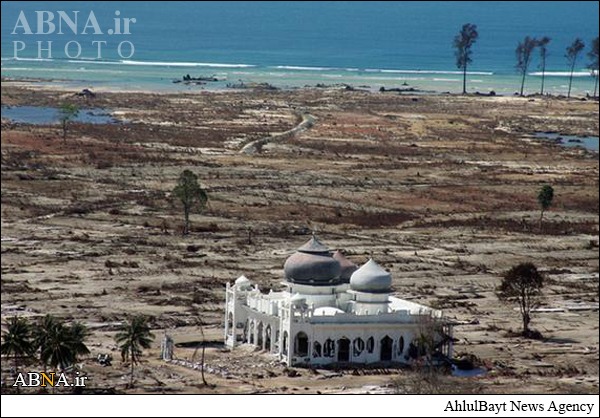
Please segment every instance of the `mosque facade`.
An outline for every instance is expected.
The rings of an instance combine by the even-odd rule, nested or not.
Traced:
[[[239,345],[249,344],[277,357],[288,366],[316,367],[337,364],[409,364],[427,353],[443,358],[452,358],[452,323],[445,319],[442,312],[392,296],[392,276],[372,259],[359,268],[338,251],[334,253],[314,237],[288,258],[284,265],[285,279],[283,291],[264,293],[244,275],[226,287],[225,345],[233,349]]]

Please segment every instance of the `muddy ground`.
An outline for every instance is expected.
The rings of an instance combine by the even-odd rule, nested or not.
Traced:
[[[225,284],[244,274],[267,290],[281,288],[283,261],[315,231],[332,248],[344,248],[351,259],[362,264],[372,255],[393,273],[396,296],[443,309],[447,316],[456,320],[456,352],[474,354],[491,370],[485,377],[450,380],[465,393],[598,393],[598,154],[533,140],[532,133],[554,131],[563,134],[598,136],[598,103],[589,101],[378,94],[337,90],[255,91],[166,95],[104,92],[94,99],[74,98],[72,92],[2,81],[2,105],[59,105],[65,102],[106,109],[127,123],[99,126],[72,124],[65,142],[58,127],[18,125],[2,120],[2,319],[18,314],[34,317],[47,313],[86,323],[94,333],[90,341],[92,356],[82,364],[94,389],[144,393],[324,393],[385,391],[393,380],[413,383],[416,376],[407,370],[289,371],[271,357],[243,348],[229,353],[221,344]],[[545,338],[535,341],[512,336],[521,326],[518,310],[499,302],[494,292],[504,271],[523,261],[533,261],[549,278],[543,312],[535,313],[532,326]],[[141,313],[150,316],[157,340],[137,373],[136,390],[126,390],[128,365],[121,363],[113,338],[117,325],[128,316]],[[197,173],[211,200],[205,212],[192,216],[193,234],[182,238],[182,211],[170,194],[180,173],[187,168]],[[207,361],[209,387],[203,386],[198,371],[185,367],[183,360],[196,361],[202,323],[208,340]],[[554,185],[557,197],[541,228],[536,194],[544,184]],[[158,361],[159,342],[166,331],[176,339],[178,364]],[[100,353],[111,353],[115,358],[112,367],[102,368],[92,360]],[[314,125],[293,135],[276,136],[293,129],[309,116],[315,120]],[[239,151],[254,141],[261,143],[252,154]],[[3,379],[8,375],[8,365],[3,360]]]

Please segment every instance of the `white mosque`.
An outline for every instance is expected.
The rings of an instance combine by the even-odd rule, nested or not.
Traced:
[[[285,291],[266,294],[244,276],[227,285],[226,300],[225,345],[232,348],[248,343],[277,357],[289,366],[321,366],[335,364],[380,364],[409,363],[419,357],[425,335],[429,335],[430,346],[441,356],[452,357],[452,324],[443,318],[442,312],[391,296],[392,276],[372,259],[359,268],[339,252],[333,253],[314,236],[311,240],[299,249],[285,262]]]

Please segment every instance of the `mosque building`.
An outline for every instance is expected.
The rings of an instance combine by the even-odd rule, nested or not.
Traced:
[[[338,364],[396,364],[409,363],[424,354],[423,341],[431,341],[429,352],[444,357],[452,358],[452,324],[443,317],[442,312],[392,296],[392,276],[372,259],[359,268],[338,251],[334,253],[314,237],[289,257],[284,266],[285,278],[284,291],[265,294],[244,275],[226,287],[225,345],[231,348],[246,344],[255,346],[277,357],[287,365],[311,367]]]

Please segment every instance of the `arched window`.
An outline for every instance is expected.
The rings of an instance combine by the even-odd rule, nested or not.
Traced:
[[[313,351],[313,357],[316,358],[320,358],[322,355],[322,347],[320,343],[316,341],[314,342]]]
[[[401,336],[399,340],[398,349],[398,355],[400,356],[404,353],[405,345],[405,341],[403,336]]]
[[[251,322],[250,327],[249,338],[249,342],[250,344],[254,344],[255,340],[255,323],[253,322]]]
[[[358,338],[354,340],[353,349],[354,347],[354,357],[358,357],[364,352],[365,348],[365,341],[360,338]]]
[[[265,350],[269,351],[270,352],[272,348],[272,343],[271,345],[272,337],[272,330],[271,325],[268,325],[265,331]]]
[[[234,322],[233,313],[230,312],[228,315],[227,325],[228,327],[228,333],[229,335],[233,335],[235,330],[234,329]]]
[[[327,339],[324,345],[323,356],[329,358],[333,358],[335,354],[335,343],[332,339]]]
[[[287,355],[288,353],[288,342],[289,338],[287,330],[286,332],[285,330],[283,334],[283,338],[282,345],[283,343],[282,350],[283,355]]]
[[[309,352],[309,345],[308,336],[303,332],[301,332],[296,335],[294,345],[294,355],[298,357],[307,357]]]
[[[367,351],[370,355],[371,354],[374,352],[375,342],[374,338],[372,337],[370,337],[367,341]]]
[[[249,329],[250,327],[249,320],[247,320],[244,326],[243,333],[243,343],[248,343],[249,341]]]
[[[264,323],[260,322],[257,328],[257,346],[261,348],[263,347],[263,330],[264,332],[263,324]]]

